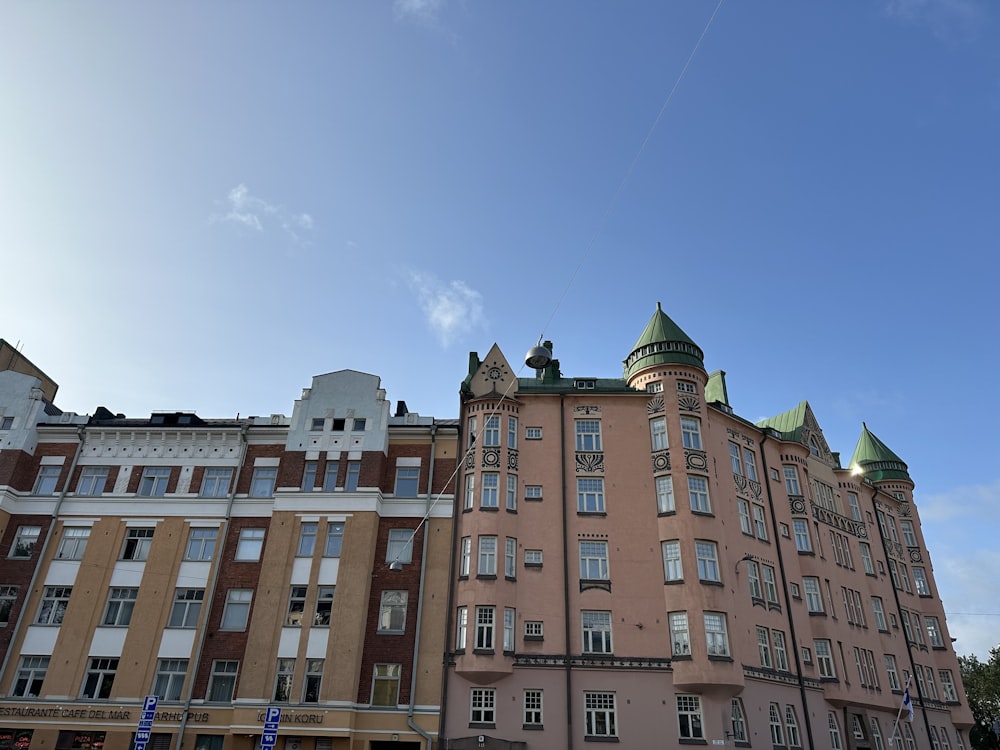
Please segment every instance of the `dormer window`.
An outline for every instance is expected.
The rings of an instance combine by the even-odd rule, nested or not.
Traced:
[[[596,381],[592,379],[576,379],[573,386],[577,389],[594,389],[596,386]]]
[[[680,380],[677,383],[677,388],[678,392],[695,394],[697,391],[696,386],[693,382]]]

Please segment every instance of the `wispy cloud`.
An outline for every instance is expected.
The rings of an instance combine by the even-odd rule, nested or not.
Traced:
[[[409,275],[408,282],[411,289],[415,294],[427,322],[444,347],[448,347],[457,337],[482,327],[485,323],[483,308],[482,295],[460,280],[444,282],[432,274],[413,270]]]
[[[393,7],[394,17],[398,20],[413,21],[425,25],[434,27],[438,25],[439,16],[444,5],[444,0],[395,0]]]
[[[950,41],[957,41],[970,38],[978,32],[986,18],[987,12],[987,3],[982,0],[886,0],[884,6],[885,14],[894,19],[927,27],[938,37]]]
[[[226,222],[242,226],[257,232],[265,232],[268,227],[275,225],[279,227],[295,242],[301,242],[302,232],[312,230],[314,221],[309,214],[292,212],[280,205],[272,203],[252,194],[243,182],[229,191],[224,202],[226,213],[212,216],[213,221]]]

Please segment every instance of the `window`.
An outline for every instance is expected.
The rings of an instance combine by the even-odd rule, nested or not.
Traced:
[[[309,557],[313,555],[318,531],[318,524],[315,522],[302,522],[300,526],[299,538],[297,552],[297,556],[302,557]]]
[[[796,545],[796,549],[800,552],[812,552],[810,533],[809,535],[808,521],[804,519],[793,519],[793,531]]]
[[[326,586],[319,586],[317,595],[316,608],[313,619],[314,626],[329,626],[331,621],[333,604],[335,595],[335,586],[330,585]]]
[[[702,450],[702,444],[700,430],[700,421],[694,418],[686,417],[681,417],[681,423],[682,441],[684,449],[697,450]]]
[[[785,638],[785,634],[779,630],[772,630],[772,642],[774,650],[775,664],[775,668],[780,671],[789,671],[789,666],[787,656],[787,651]]]
[[[489,415],[484,419],[483,442],[484,447],[500,447],[500,417],[497,415]]]
[[[476,636],[475,649],[480,650],[492,650],[494,646],[495,618],[495,608],[491,606],[480,606],[476,608]]]
[[[301,486],[304,491],[311,492],[315,487],[318,468],[318,461],[306,461],[304,467],[302,482]]]
[[[389,706],[394,707],[398,705],[399,688],[401,673],[401,664],[375,664],[373,672],[373,680],[371,705],[378,706]]]
[[[882,597],[872,596],[871,599],[872,608],[875,616],[876,625],[879,631],[888,632],[888,627],[886,621],[883,605]]]
[[[829,533],[835,561],[838,566],[844,567],[853,570],[854,566],[850,551],[849,540],[846,535],[831,530]]]
[[[509,474],[507,477],[506,488],[506,509],[509,511],[516,511],[517,507],[517,485],[518,481],[516,475]]]
[[[37,526],[19,526],[14,539],[9,556],[12,558],[30,558],[36,546],[40,536],[41,531],[41,527]]]
[[[0,418],[0,430],[8,430],[12,429],[14,420],[13,416],[5,416]]]
[[[270,497],[273,495],[277,474],[277,467],[255,467],[253,471],[249,496],[252,497]]]
[[[912,521],[907,519],[900,519],[900,527],[905,545],[909,547],[917,547],[918,545]]]
[[[324,557],[340,557],[341,553],[345,526],[343,523],[328,523],[326,533],[326,540],[324,552]]]
[[[357,432],[366,430],[366,418],[355,418],[353,421],[353,431]]]
[[[760,663],[762,667],[769,669],[773,666],[771,653],[770,636],[768,629],[764,627],[756,626],[757,641]]]
[[[461,606],[457,608],[456,625],[456,632],[455,647],[456,651],[464,651],[467,640],[468,616],[468,606]]]
[[[210,702],[228,702],[233,699],[239,664],[239,660],[213,660],[212,667],[206,698]]]
[[[604,482],[602,478],[577,478],[578,512],[583,513],[605,513],[604,487]]]
[[[10,621],[10,617],[17,598],[18,587],[13,585],[0,585],[0,626],[5,625]]]
[[[832,711],[828,713],[828,727],[831,745],[832,750],[842,750],[842,744],[840,730],[836,715]]]
[[[814,497],[816,504],[834,513],[839,513],[834,496],[834,492],[831,486],[817,480],[813,480]]]
[[[672,541],[666,541],[661,544],[664,563],[664,571],[665,581],[679,581],[683,580],[683,576],[681,554],[679,541],[674,540]]]
[[[109,473],[108,467],[96,466],[85,466],[81,468],[81,473],[77,485],[76,494],[82,496],[99,496],[104,492],[107,478]]]
[[[679,736],[680,740],[699,740],[704,739],[702,716],[702,710],[700,696],[694,695],[677,695],[676,700]]]
[[[262,551],[265,535],[265,529],[261,528],[243,528],[240,532],[235,555],[235,561],[250,561],[255,562],[259,561]]]
[[[938,674],[942,690],[943,699],[947,702],[957,702],[958,698],[952,671],[947,669],[941,669]]]
[[[478,561],[477,576],[496,576],[497,552],[497,537],[493,536],[479,536]]]
[[[877,717],[872,716],[870,719],[870,725],[871,735],[874,745],[874,750],[885,750],[883,739]]]
[[[824,639],[818,639],[814,641],[814,651],[816,656],[816,660],[821,678],[836,679],[836,672],[833,659],[830,640]]]
[[[65,587],[51,586],[45,588],[35,623],[41,625],[60,625],[63,621],[65,611],[72,593],[72,587]]]
[[[920,566],[914,566],[912,570],[916,591],[919,596],[930,596],[931,594],[930,588],[926,573],[924,568]]]
[[[852,492],[847,492],[848,500],[848,505],[852,519],[856,521],[862,521],[862,517],[859,505],[857,493]]]
[[[295,659],[287,658],[278,658],[277,662],[275,687],[273,700],[276,702],[288,702],[290,699],[295,667]]]
[[[659,417],[650,420],[651,444],[651,449],[654,451],[666,450],[668,447],[668,441],[665,417]]]
[[[482,475],[481,504],[481,508],[498,508],[499,473],[487,472]]]
[[[386,561],[389,562],[397,561],[401,563],[408,564],[412,562],[412,554],[413,548],[412,541],[415,531],[411,529],[390,529],[388,538],[387,547]]]
[[[62,466],[56,465],[42,465],[39,469],[33,494],[38,495],[51,495],[55,494],[59,478],[62,470]]]
[[[575,423],[576,451],[585,452],[594,452],[602,450],[601,438],[600,421],[596,420],[577,420]]]
[[[137,597],[138,588],[111,587],[104,614],[101,621],[101,626],[110,627],[125,627],[129,625]]]
[[[884,663],[888,678],[888,684],[891,690],[897,691],[901,690],[901,686],[897,669],[895,656],[891,654],[884,654]]]
[[[542,427],[527,427],[525,435],[526,439],[531,440],[538,440],[542,439]]]
[[[585,737],[617,737],[616,716],[616,697],[614,692],[584,692],[585,712]]]
[[[118,658],[93,657],[89,661],[89,666],[86,674],[81,697],[89,699],[104,700],[109,699],[119,662]]]
[[[875,574],[871,553],[871,549],[869,544],[865,542],[859,542],[860,555],[862,560],[864,572],[870,576],[874,576]]]
[[[731,704],[731,723],[733,740],[738,743],[747,743],[748,739],[746,715],[741,699],[737,698],[733,698]]]
[[[247,626],[253,593],[252,589],[229,589],[227,595],[220,626],[222,630],[244,631]]]
[[[474,505],[475,487],[475,475],[470,474],[466,476],[465,485],[465,494],[464,509],[472,509]]]
[[[758,476],[756,467],[755,454],[750,450],[744,447],[743,452],[744,462],[747,479],[754,482],[758,481]]]
[[[583,611],[581,614],[582,622],[583,646],[583,653],[606,654],[612,654],[611,613],[606,611]]]
[[[139,486],[138,495],[148,497],[160,497],[166,494],[167,487],[171,471],[169,467],[158,468],[146,467],[143,471]]]
[[[527,567],[541,567],[543,564],[543,551],[540,549],[527,549],[524,553],[524,565]]]
[[[306,671],[303,689],[302,703],[318,703],[320,691],[324,666],[324,659],[306,659]]]
[[[608,549],[607,542],[595,541],[581,541],[579,545],[580,565],[580,577],[584,580],[609,580]]]
[[[22,656],[17,674],[11,692],[12,697],[34,698],[41,694],[41,689],[49,664],[50,656]]]
[[[323,431],[325,426],[325,418],[311,418],[310,429],[312,431]]]
[[[801,496],[802,494],[796,467],[785,465],[783,468],[783,474],[787,493],[791,496]]]
[[[544,621],[525,621],[524,634],[526,640],[540,641],[544,639]]]
[[[332,421],[332,431],[337,432],[341,432],[345,431],[346,427],[346,418],[334,418]]]
[[[64,527],[56,556],[57,559],[70,560],[81,560],[83,556],[90,534],[90,527]]]
[[[470,723],[474,725],[494,725],[496,716],[495,710],[496,702],[495,688],[472,688],[470,698]]]
[[[504,572],[506,578],[511,579],[516,578],[516,566],[517,540],[508,536],[505,540],[505,561]]]
[[[536,689],[525,689],[523,692],[523,726],[528,727],[537,728],[543,726],[543,691]]]
[[[721,582],[717,554],[717,548],[715,542],[701,541],[695,541],[696,553],[699,578],[702,581]]]
[[[908,722],[899,722],[902,729],[906,745],[908,750],[917,750],[917,747],[912,730]],[[836,750],[840,750],[838,747]]]
[[[504,608],[503,631],[503,651],[506,653],[513,653],[514,649],[514,638],[516,615],[516,610],[512,608]]]
[[[291,586],[290,591],[289,603],[287,610],[285,624],[291,626],[301,626],[303,622],[305,609],[305,603],[307,592],[307,586]]]
[[[418,496],[419,475],[420,471],[419,467],[397,467],[396,471],[395,490],[396,497],[407,497],[414,498]]]
[[[759,567],[757,563],[753,561],[747,561],[746,565],[748,585],[751,598],[759,602],[763,602],[763,594],[760,581]]]
[[[766,524],[765,511],[762,505],[754,503],[752,506],[753,520],[756,537],[767,542],[768,537]]]
[[[811,613],[823,613],[824,609],[819,580],[817,577],[804,577],[802,582],[808,611]]]
[[[730,441],[728,444],[732,472],[736,475],[743,476],[743,469],[741,457],[741,450],[739,445]]]
[[[148,557],[154,533],[154,529],[150,528],[129,528],[126,533],[126,537],[121,556],[121,560],[145,561]]]
[[[218,530],[214,528],[192,528],[189,532],[185,555],[185,560],[192,561],[209,561],[213,557],[217,539]]]
[[[324,473],[323,492],[332,492],[336,489],[339,470],[339,462],[327,460]]]
[[[459,575],[465,577],[469,576],[471,563],[471,537],[463,537],[460,542],[460,560]]]
[[[707,653],[711,656],[729,657],[729,648],[725,617],[725,613],[711,612],[705,612],[703,617],[707,644]]]
[[[509,449],[516,450],[517,446],[517,432],[518,423],[516,417],[508,417],[507,424],[507,428],[508,432],[507,437],[507,444]]]
[[[185,659],[160,659],[159,661],[152,691],[161,701],[177,701],[181,700],[182,689],[189,662]]]
[[[777,703],[771,702],[769,705],[769,722],[771,742],[773,746],[785,746],[783,733],[783,729],[780,716],[780,709]]]
[[[772,565],[763,564],[762,569],[763,575],[765,599],[771,605],[779,605],[776,583],[775,573],[775,569]]]
[[[944,643],[939,621],[937,617],[927,615],[924,619],[930,645],[935,648],[944,648]]]
[[[204,596],[204,589],[194,589],[176,588],[172,607],[168,622],[168,627],[175,628],[196,628]]]
[[[751,524],[749,502],[743,499],[737,499],[737,506],[741,532],[747,535],[753,536],[753,532]]]
[[[405,629],[408,595],[407,591],[382,591],[380,610],[377,633],[403,633]]]
[[[669,475],[655,478],[655,483],[657,506],[658,513],[671,513],[675,511],[675,503],[673,494],[672,479]]]
[[[669,623],[671,643],[671,653],[673,657],[684,656],[691,656],[688,619],[686,612],[673,612],[669,614]]]
[[[690,507],[693,512],[704,513],[711,513],[711,508],[708,487],[708,481],[704,477],[694,476],[688,476],[688,484],[690,503]]]

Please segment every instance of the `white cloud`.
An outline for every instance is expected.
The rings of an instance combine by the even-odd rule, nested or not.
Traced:
[[[892,18],[927,27],[937,36],[944,39],[952,40],[974,36],[986,18],[986,3],[981,0],[886,0],[884,7],[886,15]]]
[[[444,282],[432,274],[413,270],[409,275],[408,281],[411,289],[416,295],[419,304],[428,324],[437,336],[443,347],[447,347],[459,336],[480,328],[486,323],[483,311],[482,295],[459,280]]]
[[[1000,527],[1000,479],[991,484],[960,486],[943,493],[927,495],[918,495],[916,498],[922,523],[939,523],[960,520],[964,523],[971,518],[975,518],[982,525]]]
[[[444,5],[444,0],[395,0],[393,7],[394,16],[398,20],[408,20],[431,26],[437,25],[439,15]]]
[[[291,212],[279,205],[271,203],[251,194],[245,183],[241,183],[228,192],[225,202],[227,209],[225,214],[212,216],[212,220],[233,223],[258,232],[264,232],[272,222],[278,225],[296,243],[301,240],[300,232],[313,229],[313,219],[309,214]]]

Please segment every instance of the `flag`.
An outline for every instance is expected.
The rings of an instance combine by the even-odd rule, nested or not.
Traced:
[[[914,711],[909,692],[908,687],[904,690],[903,697],[903,707],[907,710],[908,714],[908,719],[911,723],[914,718]]]

